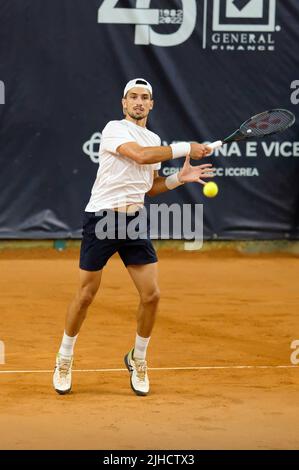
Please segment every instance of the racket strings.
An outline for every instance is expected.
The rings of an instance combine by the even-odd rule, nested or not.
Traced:
[[[240,130],[246,135],[250,134],[251,137],[259,137],[278,132],[282,131],[286,129],[292,124],[294,119],[293,114],[285,110],[274,110],[264,113],[258,114],[242,125]]]

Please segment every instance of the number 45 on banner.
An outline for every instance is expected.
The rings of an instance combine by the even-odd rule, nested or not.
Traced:
[[[116,7],[118,0],[104,0],[98,11],[98,23],[113,24],[133,24],[136,26],[135,31],[135,45],[151,45],[166,47],[175,46],[184,42],[189,38],[195,29],[197,12],[196,0],[181,0],[182,6],[182,10],[170,9],[158,9],[150,8],[151,0],[136,0],[136,8],[124,8]],[[160,24],[177,24],[181,26],[173,33],[163,34],[155,32],[150,25],[158,25]]]

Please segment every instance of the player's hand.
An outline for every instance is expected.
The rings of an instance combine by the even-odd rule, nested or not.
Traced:
[[[191,147],[190,156],[192,159],[198,160],[208,156],[211,155],[212,151],[207,145],[196,143],[191,143]]]
[[[201,178],[211,178],[215,176],[215,168],[212,167],[212,164],[205,164],[197,166],[190,166],[190,155],[187,155],[183,167],[178,174],[178,178],[180,182],[184,183],[191,182],[198,182],[204,185],[207,183]]]

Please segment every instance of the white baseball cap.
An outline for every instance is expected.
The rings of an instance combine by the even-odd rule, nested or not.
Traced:
[[[138,87],[148,89],[152,97],[152,87],[149,82],[142,78],[137,78],[129,81],[124,89],[123,97],[125,97],[129,90],[133,88]]]

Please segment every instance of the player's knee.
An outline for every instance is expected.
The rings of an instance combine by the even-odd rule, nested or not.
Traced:
[[[160,299],[160,292],[158,288],[155,288],[155,289],[149,292],[145,293],[141,295],[141,302],[144,304],[149,304],[154,305],[158,304],[158,303]]]
[[[79,302],[81,309],[82,307],[84,308],[88,307],[92,302],[95,296],[95,292],[92,289],[84,288],[80,290],[79,295]]]

